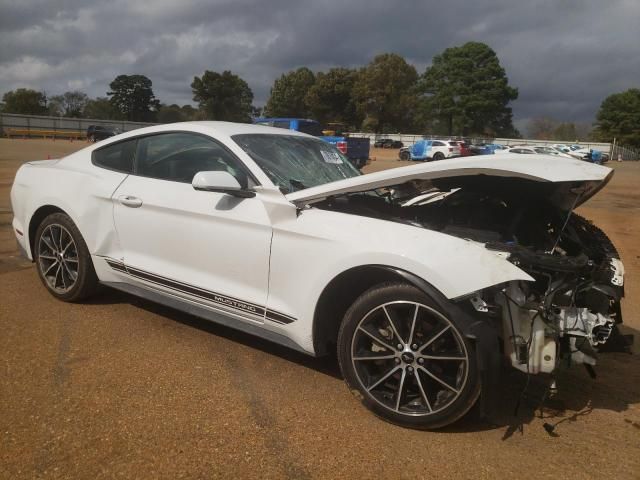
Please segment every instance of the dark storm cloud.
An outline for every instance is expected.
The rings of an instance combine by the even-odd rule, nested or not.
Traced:
[[[228,68],[245,78],[254,91],[257,103],[265,103],[272,81],[283,72],[304,65],[318,71],[333,66],[358,66],[367,63],[378,53],[395,52],[404,56],[422,72],[434,55],[449,47],[473,40],[484,41],[496,50],[512,84],[518,87],[521,95],[512,107],[520,123],[533,116],[549,116],[564,120],[591,121],[601,100],[610,93],[638,85],[640,76],[639,31],[640,3],[636,0],[529,0],[517,3],[511,0],[450,0],[446,2],[409,0],[395,2],[376,0],[326,1],[244,0],[163,0],[144,2],[92,0],[76,1],[33,1],[7,2],[0,0],[0,93],[23,85],[53,93],[79,87],[93,96],[106,94],[110,80],[120,73],[140,73],[151,77],[157,95],[163,102],[191,103],[190,82],[206,69],[221,71]]]

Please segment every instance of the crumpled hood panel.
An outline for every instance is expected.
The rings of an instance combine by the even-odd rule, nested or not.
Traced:
[[[299,206],[314,203],[335,195],[358,192],[399,185],[412,180],[431,180],[475,175],[482,176],[511,177],[543,183],[556,183],[560,184],[553,202],[562,207],[573,206],[576,193],[579,189],[580,199],[574,206],[580,205],[596,193],[609,181],[614,171],[610,168],[574,159],[543,155],[504,154],[450,159],[391,169],[329,183],[291,193],[286,196],[288,200]]]

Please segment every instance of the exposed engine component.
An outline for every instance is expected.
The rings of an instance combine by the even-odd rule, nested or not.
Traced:
[[[569,307],[559,309],[555,317],[559,325],[559,333],[560,337],[566,336],[583,337],[587,339],[592,347],[596,347],[605,343],[608,339],[614,327],[614,323],[610,318],[598,313],[591,313],[587,308]]]

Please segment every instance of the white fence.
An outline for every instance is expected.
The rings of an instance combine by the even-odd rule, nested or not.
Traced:
[[[609,154],[612,160],[617,160],[619,155],[624,160],[640,160],[640,152],[630,148],[609,143],[595,142],[577,142],[582,146],[603,152]],[[406,147],[412,145],[417,141],[425,139],[441,139],[449,137],[424,135],[400,134],[378,134],[370,133],[354,132],[348,134],[355,137],[362,137],[369,138],[372,145],[376,140],[389,138],[389,139],[402,141]],[[557,141],[545,140],[523,139],[501,138],[478,138],[471,140],[475,143],[494,143],[504,145],[536,145],[543,146],[557,144],[571,145],[576,144],[575,140],[571,141]]]
[[[128,131],[154,124],[150,123],[121,121],[78,118],[71,118],[48,116],[38,116],[0,113],[0,135],[8,135],[15,131],[27,136],[41,136],[43,132],[55,132],[63,137],[65,133],[75,136],[78,132],[85,134],[89,125],[95,125],[106,126],[119,129],[122,132]]]

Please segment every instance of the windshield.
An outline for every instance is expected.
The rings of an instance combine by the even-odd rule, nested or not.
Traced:
[[[276,186],[280,188],[285,194],[335,181],[360,175],[360,173],[343,154],[332,145],[321,140],[307,137],[269,134],[242,134],[231,137],[258,165]]]

